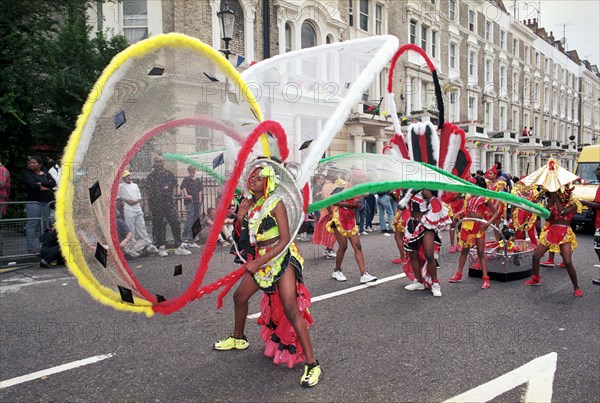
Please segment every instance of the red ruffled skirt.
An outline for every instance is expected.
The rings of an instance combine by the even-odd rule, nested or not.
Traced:
[[[304,353],[293,327],[288,320],[285,314],[277,288],[276,292],[268,294],[264,292],[261,302],[261,315],[258,320],[258,324],[261,325],[261,337],[265,344],[264,354],[269,357],[273,357],[273,362],[277,364],[285,363],[290,368],[297,364],[305,361]],[[298,307],[307,326],[308,327],[312,326],[314,321],[308,309],[311,304],[311,300],[309,291],[303,283],[297,282],[297,301]]]
[[[321,245],[329,249],[333,249],[334,245],[336,241],[335,234],[327,231],[327,224],[332,218],[331,213],[326,215],[322,215],[316,225],[314,231],[312,241],[313,244]]]

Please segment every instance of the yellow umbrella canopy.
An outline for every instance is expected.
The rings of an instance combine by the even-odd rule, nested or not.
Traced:
[[[541,186],[549,192],[557,192],[561,187],[580,179],[580,177],[561,167],[556,160],[550,159],[547,164],[542,167],[521,180],[524,184]]]

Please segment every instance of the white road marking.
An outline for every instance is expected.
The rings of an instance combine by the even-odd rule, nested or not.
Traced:
[[[29,374],[21,376],[4,381],[0,381],[0,389],[6,388],[12,386],[37,379],[83,366],[98,362],[114,356],[111,352],[110,354],[100,355],[76,361],[47,369]]]
[[[504,393],[526,383],[528,384],[524,402],[549,402],[552,400],[554,375],[556,370],[557,356],[557,352],[553,352],[537,358],[510,372],[459,395],[445,401],[446,402],[487,402]]]
[[[311,301],[312,303],[324,300],[346,294],[352,292],[357,291],[380,284],[402,278],[407,276],[404,272],[399,274],[384,278],[378,280],[370,283],[363,284],[356,286],[315,297],[312,297]],[[253,314],[247,316],[248,319],[256,319],[260,316],[260,312]]]
[[[23,277],[18,279],[2,280],[2,284],[0,284],[0,295],[6,292],[18,292],[21,288],[34,285],[38,285],[52,282],[70,280],[70,281],[74,280],[74,277],[69,277],[59,278],[47,280],[37,280],[34,276],[33,278],[27,277]],[[5,283],[16,283],[12,284],[5,285]]]

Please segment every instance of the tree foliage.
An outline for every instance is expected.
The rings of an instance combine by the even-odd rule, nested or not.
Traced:
[[[101,32],[93,34],[87,23],[86,11],[98,3],[94,0],[19,0],[5,2],[0,17],[0,159],[18,179],[18,173],[25,165],[26,156],[40,153],[40,145],[42,153],[56,157],[60,156],[70,134],[74,128],[77,117],[94,83],[113,56],[128,45],[124,36],[108,36]]]

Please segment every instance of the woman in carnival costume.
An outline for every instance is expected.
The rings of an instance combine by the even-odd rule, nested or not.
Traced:
[[[398,248],[400,254],[400,258],[392,259],[392,263],[397,264],[405,264],[408,260],[404,248],[404,234],[408,220],[410,217],[410,212],[407,208],[403,209],[398,208],[394,216],[392,223],[392,229],[394,233],[394,239]],[[393,193],[396,198],[396,200],[400,200],[402,191],[398,189],[393,191]]]
[[[458,245],[462,248],[460,254],[457,271],[454,276],[449,279],[450,284],[462,281],[463,269],[471,248],[476,245],[479,266],[483,272],[481,289],[489,289],[490,283],[487,268],[487,262],[485,254],[485,233],[493,221],[499,216],[499,212],[492,201],[482,196],[468,195],[465,201],[465,209],[455,217],[459,220],[464,217],[484,220],[488,221],[484,223],[478,221],[466,220],[462,222],[461,228],[458,239]],[[475,177],[476,185],[486,189],[486,180],[482,177]]]
[[[332,217],[330,212],[326,207],[320,210],[318,222],[317,220],[315,226],[312,240],[312,244],[324,246],[324,257],[328,259],[336,258],[336,253],[333,249],[336,239],[333,233],[328,231],[326,226]],[[338,179],[336,169],[330,169],[325,176],[325,181],[321,184],[320,191],[316,193],[315,201],[329,197],[331,193],[335,188],[334,182]]]
[[[430,288],[434,297],[441,297],[441,287],[437,275],[438,263],[435,254],[435,245],[441,246],[441,240],[438,233],[441,226],[449,222],[447,210],[443,204],[437,197],[437,192],[424,189],[417,192],[409,190],[399,203],[399,208],[410,208],[411,216],[406,225],[404,249],[409,253],[409,260],[414,276],[414,281],[403,288],[412,291]]]
[[[580,202],[572,196],[573,189],[567,185],[562,187],[555,192],[548,192],[548,201],[546,207],[550,212],[550,217],[548,218],[539,238],[539,243],[532,257],[532,267],[533,273],[532,278],[523,284],[530,286],[537,286],[541,284],[541,277],[539,274],[541,257],[548,251],[561,254],[564,263],[574,288],[574,295],[581,298],[583,294],[579,288],[575,269],[572,260],[572,251],[578,247],[576,237],[570,226],[571,221],[576,212],[581,212],[582,206]],[[558,165],[555,160],[549,160],[549,166]]]
[[[354,250],[355,257],[361,275],[360,280],[361,283],[369,283],[378,279],[366,271],[364,256],[358,232],[358,227],[356,223],[356,216],[355,212],[360,202],[360,197],[354,197],[354,198],[336,203],[328,208],[329,210],[331,219],[327,222],[326,227],[327,231],[334,234],[338,244],[338,248],[336,254],[336,265],[331,277],[339,281],[347,281],[341,267],[349,242]],[[339,189],[341,190],[347,187],[347,182],[342,179],[338,179],[335,183],[335,190]]]
[[[501,192],[506,190],[507,184],[503,177],[499,176],[499,171],[495,163],[486,173],[485,175],[488,180],[487,184],[487,188],[495,192]],[[493,202],[498,213],[497,219],[491,223],[499,227],[501,219],[505,219],[506,211],[506,203],[499,200]],[[497,241],[500,241],[500,235],[498,231],[494,230],[495,236]]]
[[[235,237],[239,237],[241,230],[240,223],[247,218],[250,241],[255,250],[254,257],[246,262],[247,271],[233,296],[235,307],[235,321],[233,333],[228,337],[214,344],[216,350],[244,350],[250,345],[244,333],[249,298],[259,290],[264,291],[261,307],[261,315],[258,322],[262,326],[261,337],[265,342],[265,355],[273,357],[276,364],[286,362],[290,368],[305,360],[304,371],[300,382],[302,386],[311,387],[317,384],[322,374],[320,366],[314,355],[308,328],[314,321],[308,310],[310,303],[310,296],[302,278],[303,260],[295,243],[290,244],[291,236],[286,208],[281,196],[277,194],[278,178],[272,164],[260,160],[251,166],[246,186],[252,197],[243,200],[239,206],[235,226]]]
[[[537,246],[538,242],[536,234],[535,224],[537,219],[537,215],[525,210],[514,207],[513,208],[511,216],[516,239],[525,239],[525,234],[529,235],[530,240],[533,245]],[[539,196],[537,191],[534,186],[529,186],[518,180],[513,187],[511,193],[528,200],[536,202]]]
[[[450,227],[449,233],[450,239],[450,243],[449,252],[454,253],[461,250],[461,246],[459,245],[455,246],[456,233],[456,229],[457,215],[463,210],[465,201],[464,197],[460,193],[446,192],[444,195],[444,201],[448,209],[449,215],[452,220]]]

